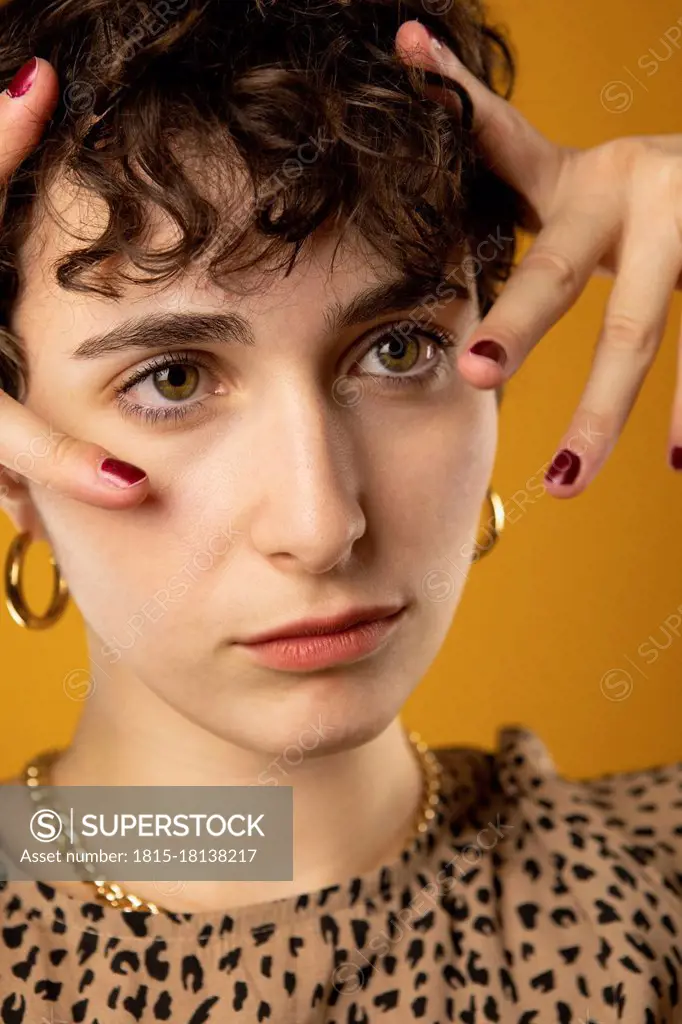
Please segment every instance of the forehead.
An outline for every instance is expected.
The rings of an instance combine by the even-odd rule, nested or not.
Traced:
[[[357,294],[379,283],[398,279],[400,275],[365,239],[348,230],[341,239],[338,231],[326,226],[318,230],[291,273],[260,266],[212,280],[207,273],[207,257],[196,261],[169,282],[149,284],[121,253],[102,263],[97,272],[105,282],[122,271],[138,280],[121,281],[119,298],[113,299],[99,294],[62,288],[56,279],[55,268],[64,257],[100,239],[109,221],[108,209],[104,201],[61,177],[52,184],[43,202],[35,208],[34,219],[19,258],[21,289],[14,311],[12,328],[28,346],[35,335],[44,340],[46,324],[51,338],[62,337],[65,352],[73,351],[84,338],[111,328],[126,318],[185,310],[213,312],[229,307],[239,308],[248,319],[261,322],[264,329],[294,314],[301,328],[319,321],[321,311],[333,304],[346,304]],[[148,207],[145,242],[152,251],[167,249],[181,239],[177,228],[157,206]],[[230,205],[231,223],[241,230],[251,214],[246,201],[233,196]],[[475,287],[458,275],[459,296],[475,303]],[[415,306],[429,294],[430,287],[415,288]]]

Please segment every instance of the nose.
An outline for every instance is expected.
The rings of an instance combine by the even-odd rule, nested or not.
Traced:
[[[256,490],[251,515],[251,540],[256,550],[266,558],[318,575],[343,566],[349,561],[356,541],[366,532],[366,518],[359,500],[358,469],[354,441],[343,411],[330,406],[323,396],[289,382],[278,386],[276,395],[270,394],[266,414],[262,419],[255,449],[259,453],[258,468],[252,478]]]

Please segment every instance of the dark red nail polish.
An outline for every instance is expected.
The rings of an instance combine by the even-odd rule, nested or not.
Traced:
[[[507,361],[507,355],[504,349],[499,343],[489,340],[484,340],[476,343],[470,350],[472,354],[487,358],[497,363],[501,366],[505,365]]]
[[[135,486],[141,482],[146,478],[146,473],[142,470],[132,464],[109,457],[104,459],[100,467],[100,472],[112,483],[116,486],[123,488]]]
[[[568,449],[564,449],[555,456],[554,460],[547,473],[545,478],[547,482],[555,482],[565,486],[569,485],[575,482],[580,472],[581,466],[581,460],[579,456]]]
[[[672,448],[670,459],[671,465],[673,469],[678,470],[682,470],[682,447],[677,446]]]
[[[37,75],[38,67],[38,60],[34,57],[21,68],[15,75],[6,90],[7,94],[12,98],[18,98],[24,96],[29,90],[33,84]]]

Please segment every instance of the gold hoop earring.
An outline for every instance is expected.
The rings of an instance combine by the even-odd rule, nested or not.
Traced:
[[[23,594],[22,580],[24,561],[32,539],[28,532],[17,534],[11,544],[6,558],[5,571],[6,604],[12,618],[18,625],[35,630],[48,628],[55,624],[63,615],[69,599],[69,592],[54,558],[50,554],[50,560],[54,573],[54,584],[50,606],[42,616],[35,615],[29,608]]]
[[[503,501],[498,493],[489,487],[486,497],[492,511],[492,514],[488,521],[488,528],[486,528],[486,537],[485,541],[478,540],[472,560],[472,564],[478,562],[494,548],[503,530],[505,523],[505,513]]]

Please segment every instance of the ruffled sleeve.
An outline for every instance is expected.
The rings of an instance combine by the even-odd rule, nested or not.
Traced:
[[[560,775],[546,745],[535,733],[522,727],[505,727],[499,732],[500,777],[505,793],[532,801],[538,813],[538,821],[543,822],[542,811],[559,811],[561,820],[570,827],[566,837],[575,841],[576,833],[589,824],[599,827],[605,843],[608,835],[641,864],[653,866],[670,884],[678,896],[682,899],[682,761],[632,771],[610,773],[589,779],[570,779]],[[549,813],[544,821],[547,831],[551,831]]]
[[[557,964],[574,973],[587,1007],[591,999],[596,1018],[601,1020],[597,1007],[608,1005],[619,1019],[655,1024],[682,1020],[682,762],[641,770],[603,775],[593,779],[570,779],[560,774],[544,742],[532,732],[517,726],[501,729],[497,739],[498,780],[513,810],[516,827],[512,840],[498,848],[517,897],[524,890],[522,932],[532,917],[546,921],[543,940],[546,955],[553,949]],[[519,933],[519,949],[531,937]],[[509,917],[519,919],[519,909],[516,905]]]

